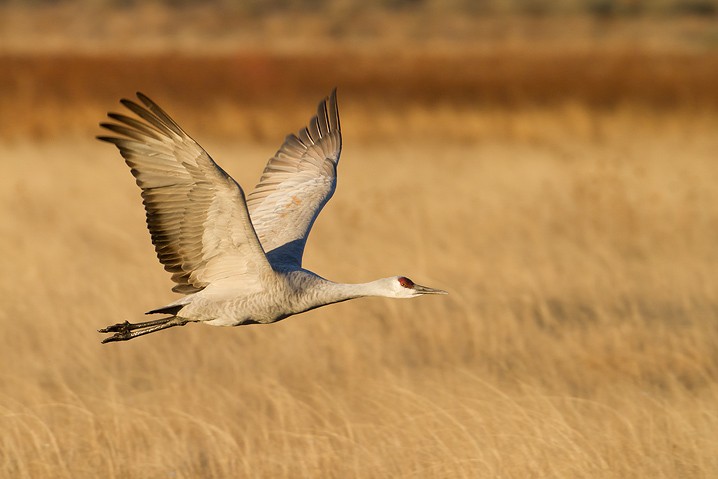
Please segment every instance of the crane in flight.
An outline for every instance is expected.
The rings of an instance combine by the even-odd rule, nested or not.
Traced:
[[[119,136],[98,136],[100,140],[116,145],[141,189],[147,224],[157,256],[176,284],[172,290],[185,295],[180,299],[145,314],[165,314],[164,318],[138,323],[123,322],[100,329],[100,333],[115,333],[101,342],[124,341],[161,330],[194,322],[223,326],[272,323],[293,315],[326,305],[360,297],[377,296],[396,298],[410,298],[426,294],[447,294],[441,290],[418,285],[404,276],[394,276],[360,284],[343,284],[329,281],[302,267],[302,256],[310,229],[323,207],[334,193],[342,140],[335,90],[319,104],[317,113],[297,135],[291,134],[267,164],[254,191],[246,197],[241,187],[166,113],[144,94],[137,92],[138,102],[125,99],[120,101],[135,117],[117,113],[107,114],[115,123],[101,123],[102,127]]]

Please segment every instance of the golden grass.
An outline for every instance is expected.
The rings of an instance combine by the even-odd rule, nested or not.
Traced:
[[[0,178],[0,248],[4,253],[0,318],[0,476],[21,478],[365,477],[715,477],[718,473],[718,329],[715,321],[718,310],[717,116],[626,108],[600,112],[573,105],[553,109],[479,110],[462,118],[484,135],[447,140],[425,128],[421,108],[404,118],[383,115],[374,126],[388,140],[404,125],[406,139],[366,143],[355,138],[369,138],[365,112],[345,100],[345,145],[338,192],[318,221],[310,241],[306,266],[331,279],[354,282],[399,273],[422,283],[449,290],[450,296],[401,301],[365,299],[323,308],[273,325],[228,329],[190,325],[122,344],[100,345],[96,329],[121,319],[138,320],[142,312],[170,301],[169,280],[155,260],[144,225],[138,192],[116,151],[85,136],[37,143],[19,139],[0,144],[3,172]],[[250,188],[277,144],[252,144],[196,135],[201,142],[240,183]],[[438,109],[434,120],[443,126],[452,120],[451,111]]]

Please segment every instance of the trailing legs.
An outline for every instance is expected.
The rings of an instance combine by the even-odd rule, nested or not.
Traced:
[[[155,320],[138,323],[130,323],[127,321],[109,326],[97,331],[103,333],[115,333],[115,334],[103,340],[102,343],[131,340],[136,337],[177,326],[184,326],[189,320],[175,316],[171,316]]]

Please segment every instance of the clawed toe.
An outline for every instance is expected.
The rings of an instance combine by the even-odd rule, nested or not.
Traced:
[[[126,331],[130,330],[131,323],[125,320],[125,322],[112,325],[102,329],[99,329],[98,332],[103,333],[117,332]]]
[[[117,332],[117,333],[110,337],[104,339],[100,342],[103,344],[111,342],[128,340],[132,338],[132,336],[131,332],[126,330],[126,331]]]

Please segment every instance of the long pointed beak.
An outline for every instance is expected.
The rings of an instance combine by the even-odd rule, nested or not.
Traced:
[[[417,293],[422,294],[448,294],[446,291],[438,289],[431,288],[424,286],[416,284],[414,284],[414,288],[413,288]]]

